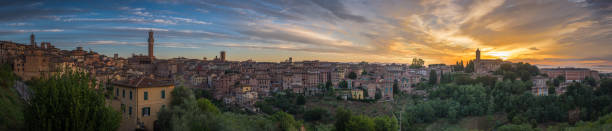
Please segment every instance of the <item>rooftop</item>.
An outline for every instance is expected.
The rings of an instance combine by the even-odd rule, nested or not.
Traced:
[[[173,83],[169,81],[164,81],[151,78],[147,77],[140,77],[138,78],[132,79],[114,82],[113,84],[116,85],[128,87],[137,88],[157,87],[171,86]]]

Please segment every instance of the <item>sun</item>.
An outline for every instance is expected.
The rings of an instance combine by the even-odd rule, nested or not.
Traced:
[[[511,53],[507,51],[500,51],[498,52],[494,51],[490,51],[492,52],[488,52],[487,55],[493,56],[499,58],[503,60],[507,60],[511,55]]]

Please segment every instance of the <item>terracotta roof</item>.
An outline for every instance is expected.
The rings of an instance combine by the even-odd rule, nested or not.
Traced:
[[[147,77],[140,77],[138,78],[127,80],[114,82],[113,84],[121,86],[137,88],[158,87],[169,86],[173,85],[173,83],[169,81],[165,81],[154,79]]]

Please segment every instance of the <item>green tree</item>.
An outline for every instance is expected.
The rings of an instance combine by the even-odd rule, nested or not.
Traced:
[[[474,64],[473,60],[469,60],[471,61],[468,61],[467,65],[466,65],[464,70],[466,73],[470,73],[475,72],[474,65]]]
[[[329,115],[328,111],[322,108],[315,108],[310,110],[309,110],[304,113],[304,120],[307,121],[318,121],[323,119],[327,116]]]
[[[497,131],[538,131],[538,130],[531,127],[531,125],[525,124],[518,125],[512,124],[508,124],[510,125],[504,125],[498,128]]]
[[[430,85],[434,85],[437,84],[437,74],[435,70],[431,70],[429,76],[429,83]]]
[[[556,93],[556,88],[554,87],[549,87],[548,90],[548,95],[555,95]]]
[[[0,65],[0,87],[4,87],[9,88],[7,87],[12,87],[14,83],[17,78],[14,74],[12,68],[7,64],[4,64]]]
[[[397,119],[394,118],[396,117],[380,116],[375,118],[374,117],[375,129],[377,131],[397,131],[399,127],[397,123]]]
[[[399,94],[400,90],[399,89],[398,80],[394,80],[392,87],[393,85],[393,94]]]
[[[221,113],[220,112],[218,108],[209,100],[205,98],[201,98],[197,100],[197,104],[201,111],[206,112],[217,114]]]
[[[346,125],[346,129],[350,131],[373,131],[377,128],[375,128],[375,124],[373,120],[367,116],[361,115],[353,117],[352,117]]]
[[[348,82],[345,80],[343,80],[338,84],[340,88],[348,88]]]
[[[412,69],[423,68],[424,66],[424,60],[419,58],[413,58],[412,63],[412,64],[408,67]]]
[[[355,80],[357,78],[357,74],[354,72],[350,72],[348,76],[349,79]]]
[[[343,108],[337,108],[335,118],[336,120],[334,125],[336,129],[336,131],[350,131],[347,129],[347,125],[349,121],[350,119],[351,121],[352,114],[350,110],[347,110]]]
[[[296,99],[296,104],[299,105],[304,105],[306,103],[306,99],[305,99],[304,95],[299,95]]]
[[[272,119],[277,123],[278,123],[278,128],[282,131],[296,131],[300,128],[301,124],[295,120],[293,116],[287,113],[280,111],[272,115]]]
[[[592,86],[590,87],[594,87],[597,86],[597,82],[594,78],[590,77],[586,76],[588,77],[585,77],[583,82],[586,84]]]
[[[31,87],[33,94],[26,107],[25,112],[25,122],[28,130],[102,130],[106,131],[117,130],[121,118],[121,114],[110,107],[106,106],[105,99],[102,93],[94,90],[92,85],[96,85],[94,79],[88,74],[81,72],[65,71],[63,74],[55,75],[47,79],[41,79],[31,82]]]

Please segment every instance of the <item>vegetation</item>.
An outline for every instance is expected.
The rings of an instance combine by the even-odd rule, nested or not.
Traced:
[[[486,76],[473,79],[468,75],[460,73],[456,73],[448,75],[443,75],[440,86],[426,86],[421,84],[417,84],[417,88],[425,89],[430,93],[426,100],[417,100],[415,104],[406,106],[403,116],[402,124],[408,130],[421,130],[423,125],[435,122],[441,120],[454,123],[463,118],[473,116],[481,116],[497,114],[503,114],[511,123],[507,124],[499,123],[504,126],[498,126],[496,130],[533,130],[539,123],[560,122],[567,122],[570,124],[580,121],[589,121],[594,120],[598,117],[612,112],[612,91],[612,80],[608,79],[601,79],[598,90],[591,86],[594,85],[592,80],[586,80],[580,83],[574,83],[567,87],[566,92],[562,95],[535,96],[530,92],[532,84],[530,80],[531,76],[539,74],[535,66],[519,63],[518,66],[509,68],[505,67],[497,71],[502,75],[506,75],[504,81],[499,81],[494,77],[490,77]],[[516,78],[509,77],[508,73],[514,73],[518,74]],[[554,78],[561,82],[565,78]],[[449,76],[452,82],[448,82],[448,78],[444,78]],[[530,70],[527,74],[524,70]]]
[[[348,76],[349,79],[355,80],[357,78],[357,74],[354,72],[350,72]]]
[[[437,74],[435,70],[431,70],[429,76],[429,83],[430,85],[434,85],[437,84],[437,78],[438,80],[437,75]]]
[[[80,72],[66,71],[61,74],[52,76],[47,79],[41,79],[32,81],[30,87],[33,91],[33,95],[26,106],[25,111],[25,122],[27,130],[103,130],[105,131],[118,130],[121,114],[110,107],[105,105],[105,99],[102,93],[93,89],[92,85],[96,85],[96,81],[87,74]]]
[[[409,68],[414,69],[422,68],[425,67],[424,64],[424,60],[419,58],[413,58],[412,63],[409,67]]]
[[[397,124],[397,120],[393,117],[381,116],[373,118],[363,115],[353,116],[352,112],[343,108],[338,108],[336,111],[336,118],[335,127],[336,131],[393,131],[398,130],[399,126]]]
[[[514,80],[518,78],[519,78],[524,81],[530,80],[532,76],[538,75],[540,74],[539,69],[535,66],[528,64],[530,63],[524,63],[520,62],[515,64],[508,63],[502,64],[499,69],[494,72],[494,74],[501,75],[502,75],[504,79]]]
[[[6,64],[2,64],[4,65],[0,65],[0,106],[0,122],[0,130],[22,130],[24,127],[24,116],[23,111],[24,105],[24,101],[20,99],[20,98],[17,92],[13,87],[16,76],[14,75],[10,66]]]

